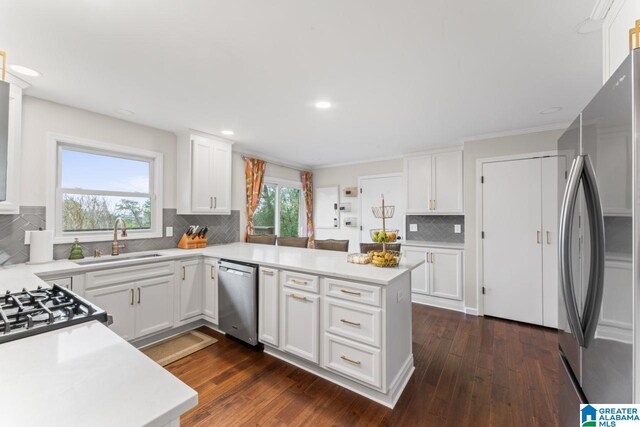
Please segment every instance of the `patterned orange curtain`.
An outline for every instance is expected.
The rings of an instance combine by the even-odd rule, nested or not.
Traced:
[[[302,171],[301,174],[303,192],[305,200],[307,229],[308,245],[309,248],[313,248],[314,235],[313,214],[313,194],[312,173],[308,171]]]
[[[246,193],[246,204],[247,224],[246,228],[245,241],[247,240],[248,236],[254,234],[253,216],[259,203],[262,190],[265,171],[265,162],[262,160],[245,158]]]

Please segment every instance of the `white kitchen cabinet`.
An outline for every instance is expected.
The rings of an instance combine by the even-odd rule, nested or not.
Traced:
[[[6,200],[0,202],[0,214],[18,214],[20,203],[19,197],[20,187],[20,176],[21,140],[22,118],[22,102],[23,90],[30,86],[24,82],[8,74],[8,80],[10,84],[10,97],[9,110],[8,133],[7,170],[7,189]]]
[[[204,303],[203,312],[206,317],[214,323],[218,324],[218,293],[217,270],[217,264],[218,260],[206,258],[204,262],[203,288]]]
[[[179,317],[181,321],[202,314],[203,306],[202,302],[203,298],[203,293],[201,271],[201,264],[199,259],[182,261],[179,266],[179,276],[177,285],[179,288]]]
[[[140,337],[164,330],[173,326],[173,294],[174,276],[163,276],[155,278],[135,282],[136,292],[135,336]]]
[[[429,294],[436,297],[458,300],[462,300],[462,288],[463,284],[462,273],[462,251],[449,249],[432,248],[430,251],[428,267],[429,273],[428,288],[429,286]]]
[[[429,291],[428,286],[427,267],[426,258],[428,254],[428,249],[423,247],[414,247],[404,246],[404,255],[409,258],[415,258],[424,259],[425,263],[411,271],[411,289],[413,293],[416,293],[428,295]]]
[[[232,143],[209,135],[201,134],[190,134],[180,138],[177,157],[178,193],[178,214],[229,214],[231,209],[231,181],[232,159]]]
[[[603,22],[602,29],[603,51],[603,82],[606,82],[629,54],[629,29],[635,26],[635,21],[640,18],[640,3],[636,0],[614,0]]]
[[[405,177],[406,214],[463,214],[463,150],[458,150],[439,151],[421,155],[406,156],[404,163]]]
[[[280,295],[279,274],[279,270],[264,267],[260,267],[259,272],[259,290],[258,327],[259,339],[261,342],[270,344],[274,346],[279,346],[279,301]]]
[[[130,340],[135,338],[135,283],[122,283],[124,284],[89,290],[87,290],[85,295],[88,300],[105,311],[112,316],[113,322],[109,328],[125,340]]]
[[[404,163],[406,194],[406,214],[419,213],[425,213],[430,211],[432,202],[431,191],[431,171],[432,159],[430,155],[427,156],[406,158]]]
[[[412,271],[411,280],[412,293],[460,301],[462,300],[463,280],[463,250],[432,247],[405,246],[403,250],[406,257],[413,259],[420,258],[425,259],[425,263]]]
[[[317,364],[319,363],[319,342],[320,322],[319,318],[320,296],[292,289],[283,288],[282,293],[282,307],[281,318],[283,330],[282,337],[283,341],[282,346],[283,351],[287,352]]]

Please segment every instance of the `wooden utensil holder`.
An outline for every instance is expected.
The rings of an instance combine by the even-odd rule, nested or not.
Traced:
[[[198,237],[193,238],[187,234],[183,234],[179,242],[177,247],[183,249],[191,249],[206,248],[208,239],[207,237],[202,238]]]

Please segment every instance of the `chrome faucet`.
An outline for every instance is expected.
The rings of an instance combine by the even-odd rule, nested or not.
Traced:
[[[116,256],[119,255],[119,250],[126,247],[125,243],[119,244],[117,235],[118,223],[121,223],[122,232],[121,233],[121,237],[123,238],[127,237],[126,225],[123,219],[119,217],[115,220],[114,227],[114,239],[112,245],[112,256]]]

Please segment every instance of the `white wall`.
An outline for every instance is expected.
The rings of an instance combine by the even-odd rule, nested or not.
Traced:
[[[23,206],[45,206],[47,187],[46,173],[47,167],[47,133],[51,132],[116,144],[129,146],[164,153],[164,207],[175,208],[176,204],[176,137],[173,133],[145,126],[32,97],[24,96],[23,101],[22,132],[22,155],[20,177],[21,187],[19,204]]]
[[[359,177],[364,176],[392,173],[403,172],[403,164],[402,159],[392,159],[388,160],[316,169],[313,172],[313,178],[314,188],[337,185],[340,187],[340,191],[346,187],[357,187]],[[341,223],[339,229],[316,229],[315,239],[347,239],[350,241],[349,252],[359,252],[359,227],[344,227]],[[357,198],[351,198],[347,200],[341,198],[341,202],[352,201],[352,211],[349,215],[355,217],[359,217]]]
[[[465,308],[478,309],[477,300],[478,296],[477,289],[476,267],[477,257],[476,249],[477,239],[476,218],[476,188],[477,184],[476,177],[476,165],[477,159],[557,150],[557,141],[564,130],[554,130],[527,134],[493,138],[468,142],[464,143],[464,190],[465,224],[464,287],[464,296]]]

